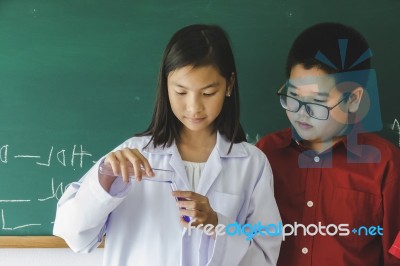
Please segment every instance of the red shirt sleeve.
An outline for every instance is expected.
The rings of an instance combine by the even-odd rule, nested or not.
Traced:
[[[394,256],[400,259],[400,232],[399,232],[395,241],[391,247],[389,251],[389,253],[390,253]]]

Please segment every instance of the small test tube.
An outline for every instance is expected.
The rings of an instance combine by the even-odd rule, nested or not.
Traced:
[[[174,173],[172,170],[157,169],[153,168],[153,173],[154,171],[155,176],[147,176],[146,172],[142,167],[142,180],[157,182],[160,182],[169,183],[170,186],[172,191],[176,191],[177,189],[176,185],[175,184],[172,180]],[[115,176],[114,172],[113,171],[111,165],[101,163],[99,167],[99,173],[105,175],[111,176]],[[133,167],[129,167],[128,170],[129,176],[134,179],[134,171]],[[181,216],[186,222],[190,222],[190,217],[185,215]],[[176,201],[183,201],[186,199],[182,198],[179,198],[175,197]]]

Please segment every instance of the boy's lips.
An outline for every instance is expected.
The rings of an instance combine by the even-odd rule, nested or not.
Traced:
[[[304,130],[311,129],[313,126],[305,122],[296,121],[297,124],[299,128],[303,129]]]

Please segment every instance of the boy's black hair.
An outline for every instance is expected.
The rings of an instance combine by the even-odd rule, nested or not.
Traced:
[[[147,130],[137,135],[138,136],[150,135],[153,142],[154,146],[169,146],[175,141],[179,141],[182,124],[175,116],[172,111],[168,95],[167,79],[170,72],[186,66],[201,67],[210,65],[215,67],[226,80],[227,85],[231,83],[231,78],[233,74],[235,76],[230,97],[225,97],[221,112],[214,122],[214,130],[218,131],[230,141],[232,148],[233,143],[238,143],[246,140],[245,134],[240,123],[239,95],[237,73],[233,53],[226,33],[221,27],[213,25],[192,25],[182,28],[173,35],[166,48],[162,60],[159,75],[156,100],[152,120]]]
[[[369,58],[353,67],[351,67],[356,60],[368,50],[369,46],[366,40],[359,32],[352,28],[338,23],[320,23],[308,28],[299,35],[294,42],[287,57],[286,66],[286,74],[289,78],[292,69],[294,66],[299,64],[303,65],[305,69],[316,67],[324,71],[329,74],[351,71],[370,69],[371,67],[371,60]],[[347,46],[344,67],[342,67],[342,61],[340,51],[339,40],[347,40]],[[317,53],[321,53],[335,65],[337,69],[316,59]]]

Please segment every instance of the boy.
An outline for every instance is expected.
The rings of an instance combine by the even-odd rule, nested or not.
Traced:
[[[377,130],[382,122],[376,116],[379,105],[376,90],[375,72],[370,67],[370,51],[364,38],[352,28],[336,23],[322,23],[305,30],[295,41],[288,55],[286,70],[288,80],[277,93],[291,123],[292,127],[266,136],[256,144],[267,155],[273,170],[275,186],[275,196],[284,224],[292,226],[286,228],[292,236],[286,236],[281,248],[278,264],[283,266],[302,265],[400,265],[400,261],[388,252],[400,227],[400,149],[374,134],[364,132]]]

